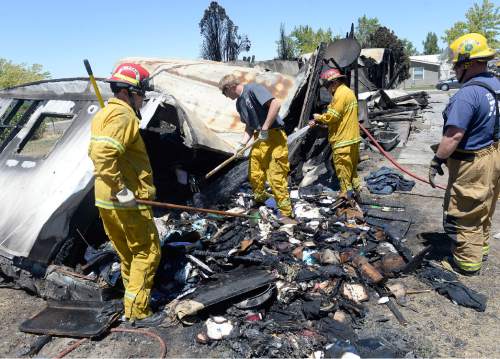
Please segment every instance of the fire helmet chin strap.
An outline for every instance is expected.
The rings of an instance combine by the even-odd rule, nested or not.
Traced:
[[[472,63],[469,61],[467,62],[463,62],[463,64],[464,68],[462,73],[459,79],[458,80],[459,83],[463,83],[464,81],[465,76],[469,67],[470,67]]]
[[[142,119],[140,111],[140,109],[137,109],[135,103],[134,99],[132,95],[132,90],[131,92],[130,88],[128,88],[126,89],[129,101],[130,106],[131,106],[134,111],[136,115],[139,119],[140,120]]]

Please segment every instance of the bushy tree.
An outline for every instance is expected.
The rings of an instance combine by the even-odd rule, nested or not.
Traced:
[[[215,61],[232,61],[236,60],[241,52],[250,50],[251,43],[247,36],[238,34],[238,28],[229,17],[226,13],[225,9],[213,0],[205,11],[203,16],[199,24],[200,32],[202,36],[201,55],[202,58]]]
[[[285,24],[281,22],[280,29],[280,36],[278,41],[276,42],[277,44],[278,59],[283,60],[294,60],[297,56],[297,51],[293,40],[290,36],[286,35],[285,28]]]
[[[490,47],[498,49],[500,45],[499,37],[500,33],[500,6],[497,6],[489,0],[483,0],[481,5],[474,3],[472,7],[468,9],[465,15],[465,21],[457,21],[450,29],[445,30],[445,34],[441,39],[448,45],[457,38],[467,33],[474,32],[484,35],[487,39]]]
[[[372,35],[381,25],[379,22],[378,18],[369,18],[365,15],[361,16],[363,17],[358,18],[358,23],[355,30],[355,37],[361,45],[363,49],[368,46],[370,35]]]
[[[423,54],[425,55],[438,54],[440,51],[438,44],[438,39],[437,35],[433,32],[428,32],[425,41],[422,42],[423,46]]]
[[[334,41],[336,39],[340,38],[340,36],[334,36],[330,28],[324,30],[320,28],[318,31],[314,31],[310,26],[307,25],[303,26],[299,26],[294,28],[290,35],[294,42],[297,50],[299,54],[303,54],[313,52],[320,43],[321,42],[326,42],[326,43]]]
[[[50,72],[44,71],[42,65],[38,64],[29,65],[25,64],[15,64],[8,60],[0,57],[0,88],[5,88],[15,86],[20,84],[42,80],[50,77]]]
[[[407,39],[404,38],[400,40],[403,44],[404,50],[407,56],[412,56],[418,55],[418,52],[411,41]]]
[[[395,35],[393,31],[385,27],[379,27],[374,33],[370,35],[368,42],[369,47],[376,48],[385,48],[391,50],[395,63],[395,73],[398,73],[395,83],[396,85],[410,77],[409,70],[410,65],[409,56],[405,51],[405,47],[402,41]]]

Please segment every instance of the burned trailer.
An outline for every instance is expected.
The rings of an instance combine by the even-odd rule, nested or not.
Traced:
[[[0,269],[6,276],[17,279],[21,276],[46,278],[50,265],[62,265],[72,268],[86,264],[83,256],[86,248],[99,245],[106,240],[94,205],[93,184],[93,166],[87,154],[90,137],[90,120],[100,108],[88,77],[35,82],[0,91],[0,183],[2,187],[0,214]],[[243,132],[234,104],[221,94],[216,85],[221,77],[230,73],[236,74],[245,82],[255,81],[268,87],[283,103],[281,114],[293,128],[295,119],[288,115],[299,94],[303,82],[289,76],[206,61],[193,61],[146,59],[132,59],[148,68],[153,77],[155,91],[147,92],[140,127],[152,165],[158,200],[182,202],[191,198],[196,186],[204,186],[196,180],[232,154],[235,144]],[[98,85],[105,101],[112,96],[108,84],[99,79]],[[39,293],[38,286],[27,282],[21,285]]]

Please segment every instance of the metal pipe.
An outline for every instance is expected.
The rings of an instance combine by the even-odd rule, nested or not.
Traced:
[[[147,200],[137,199],[136,201],[137,203],[151,206],[155,207],[171,209],[176,209],[195,212],[200,212],[205,213],[216,214],[224,216],[244,218],[248,219],[252,219],[256,217],[244,214],[232,213],[230,212],[217,210],[200,208],[174,204],[168,203],[159,202]]]
[[[253,141],[247,144],[247,145],[232,156],[231,157],[227,159],[212,170],[205,175],[205,179],[209,178],[232,162],[236,159],[237,159],[244,154],[246,150],[250,148],[257,141]]]

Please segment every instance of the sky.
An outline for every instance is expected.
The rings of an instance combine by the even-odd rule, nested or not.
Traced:
[[[83,0],[22,0],[12,1],[2,1],[0,13],[0,31],[3,35],[0,56],[16,63],[39,64],[55,78],[86,76],[83,59],[88,58],[97,77],[107,77],[118,59],[129,56],[195,59],[200,57],[201,38],[198,24],[211,0],[151,0],[147,1]],[[381,24],[393,30],[399,38],[406,38],[413,42],[418,51],[422,51],[422,44],[428,32],[435,32],[439,37],[457,21],[464,20],[466,11],[473,5],[474,0],[422,0],[418,1],[398,0],[356,0],[351,2],[295,0],[219,0],[219,4],[225,8],[228,15],[239,28],[239,33],[247,35],[252,44],[249,52],[239,56],[255,55],[256,60],[267,60],[275,57],[280,24],[284,23],[287,34],[296,26],[309,24],[314,30],[331,28],[334,33],[345,34],[360,16],[377,17]],[[439,47],[445,47],[440,39]]]

